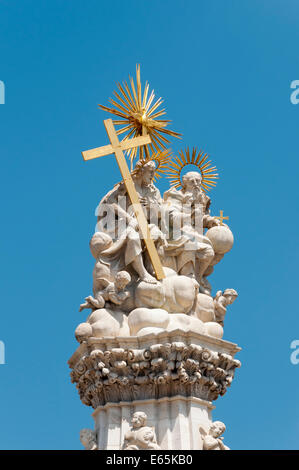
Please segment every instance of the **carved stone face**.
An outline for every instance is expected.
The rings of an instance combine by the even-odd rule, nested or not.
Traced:
[[[220,422],[215,421],[211,426],[210,430],[210,434],[215,438],[217,438],[223,434],[225,430],[225,424],[219,421]]]
[[[235,298],[235,296],[230,295],[227,295],[226,297],[225,295],[226,301],[227,304],[232,304],[234,302]]]
[[[146,417],[145,419],[145,414],[141,412],[136,412],[135,414],[134,412],[131,422],[134,429],[141,427],[145,425]]]
[[[82,429],[80,432],[80,439],[83,445],[86,446],[90,445],[95,439],[95,435],[93,431],[89,429]]]
[[[145,164],[142,169],[142,182],[146,185],[152,184],[151,183],[155,174],[155,166],[154,162],[150,162],[146,164]]]
[[[183,179],[183,188],[186,192],[190,192],[193,193],[194,191],[198,191],[201,187],[202,177],[200,173],[195,171],[193,171],[185,174],[182,179]]]

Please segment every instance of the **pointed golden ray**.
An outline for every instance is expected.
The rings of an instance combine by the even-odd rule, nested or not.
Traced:
[[[201,158],[203,154],[204,153],[200,151],[194,162],[194,165],[198,165],[200,160],[201,160]]]
[[[128,115],[128,110],[123,106],[119,104],[119,103],[112,99],[109,100],[111,104],[126,114],[126,118]],[[115,91],[114,93],[116,93]]]
[[[155,151],[158,151],[160,148],[156,141],[156,137],[154,136],[150,137],[152,138],[152,144],[155,149]]]
[[[147,115],[148,115],[149,118],[153,112],[165,101],[161,99],[163,98],[159,98],[153,105],[151,109],[149,110]]]
[[[204,164],[207,159],[207,155],[204,155],[197,164],[198,167],[200,167]]]
[[[136,74],[137,90],[138,102],[138,106],[141,110],[142,106],[142,102],[141,85],[140,69],[140,65],[136,65]]]
[[[116,125],[122,125],[126,122],[125,121],[117,120],[113,120],[113,123]]]
[[[130,82],[131,86],[132,94],[133,92],[134,102],[137,110],[138,108],[138,100],[135,87],[134,81],[132,77],[129,77]]]
[[[160,139],[164,142],[168,144],[169,142],[169,140],[165,138],[165,137],[161,135],[154,129],[152,129],[152,133],[155,135],[158,140]]]
[[[191,162],[190,159],[190,155],[189,148],[187,150],[187,161],[190,165]]]
[[[211,160],[205,163],[205,164],[201,166],[202,170],[203,170],[208,167],[210,166]]]
[[[155,97],[154,91],[152,91],[149,98],[148,102],[145,107],[145,110],[147,114],[149,107],[150,109],[151,104]]]
[[[177,133],[178,132],[171,131],[167,129],[166,129],[162,128],[164,129],[159,129],[159,132],[169,135],[174,137],[181,138],[181,134]]]
[[[140,136],[147,133],[153,142],[145,148],[133,148],[126,153],[131,160],[137,157],[138,153],[143,159],[158,151],[165,149],[169,144],[168,136],[172,137],[179,138],[180,134],[167,128],[171,121],[167,119],[162,119],[166,115],[165,108],[160,108],[163,102],[163,98],[156,99],[154,92],[149,90],[149,85],[146,81],[143,91],[142,88],[140,66],[138,63],[136,69],[136,83],[131,76],[128,81],[117,84],[117,89],[114,93],[113,99],[110,99],[111,107],[99,105],[100,109],[115,115],[118,119],[114,120],[115,125],[120,126],[116,133],[127,135],[134,129],[134,136]]]
[[[117,135],[119,135],[125,132],[131,128],[131,125],[130,124],[124,127],[125,128],[119,129],[117,132],[116,131]],[[117,124],[115,123],[117,122],[113,121],[114,124]]]
[[[144,92],[142,103],[142,108],[145,109],[146,102],[149,89],[149,85],[146,81]]]
[[[133,110],[134,110],[134,104],[131,98],[130,93],[126,92],[123,87],[119,82],[117,85],[119,90],[122,95],[124,100],[125,100],[128,105],[130,112]]]
[[[181,151],[181,155],[183,163],[186,165],[188,164],[184,153],[182,152],[184,151]]]
[[[120,117],[123,117],[125,119],[128,117],[122,113],[121,114],[118,110],[110,108],[107,107],[102,105],[98,105],[101,109],[108,112],[116,115]]]
[[[131,103],[131,108],[132,112],[137,112],[137,109],[132,95],[129,87],[127,83],[128,82],[123,82],[123,85],[127,93],[127,96]]]
[[[153,115],[152,114],[151,119],[155,119],[155,118],[166,114],[165,112],[165,108],[163,109],[160,111],[159,111]],[[160,121],[164,123],[165,122],[170,122],[168,121]]]
[[[150,161],[154,161],[156,165],[155,174],[153,181],[154,181],[158,178],[162,178],[162,175],[165,171],[164,167],[169,164],[169,163],[171,159],[171,150],[167,149],[165,150],[156,152],[142,160],[140,159],[143,165],[149,162]],[[136,170],[133,170],[132,174],[136,174]]]
[[[115,96],[120,100],[123,105],[123,107],[126,111],[127,112],[131,113],[131,109],[128,104],[121,96],[117,91],[115,91],[113,92]]]

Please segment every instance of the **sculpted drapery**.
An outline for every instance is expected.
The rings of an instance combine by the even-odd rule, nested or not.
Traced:
[[[155,165],[153,161],[137,166],[134,177],[135,187],[147,217],[149,224],[151,236],[155,241],[163,265],[173,268],[178,274],[186,275],[197,280],[204,290],[206,286],[205,272],[214,259],[214,251],[210,240],[203,235],[203,228],[209,228],[220,223],[209,215],[210,200],[200,188],[201,176],[199,172],[189,172],[183,178],[183,190],[169,189],[162,200],[159,190],[152,182],[155,170]],[[101,253],[101,261],[108,264],[113,274],[123,269],[128,269],[146,282],[155,283],[150,263],[144,250],[143,245],[134,212],[123,183],[119,183],[102,200],[99,207],[100,211],[98,229],[110,236],[113,242],[108,248]]]

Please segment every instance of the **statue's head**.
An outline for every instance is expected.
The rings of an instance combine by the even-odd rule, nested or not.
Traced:
[[[155,174],[156,166],[155,162],[152,160],[149,161],[144,163],[144,162],[140,160],[136,164],[134,171],[135,177],[136,178],[140,180],[141,184],[148,185],[152,183]]]
[[[182,188],[184,192],[191,192],[198,191],[201,187],[202,177],[200,172],[194,171],[190,171],[185,174],[182,178]]]
[[[129,273],[126,271],[119,271],[115,276],[115,286],[120,289],[124,289],[130,282],[131,281],[131,277]]]
[[[96,232],[90,241],[90,249],[93,256],[97,259],[101,252],[111,246],[113,242],[110,236],[107,234],[103,232]]]
[[[231,304],[235,301],[238,296],[238,294],[236,290],[232,289],[225,289],[225,290],[222,295],[226,298],[226,300],[227,304]]]
[[[224,423],[220,421],[216,421],[211,424],[210,431],[209,431],[212,436],[216,438],[220,437],[224,432],[226,429],[226,427]]]
[[[80,440],[84,447],[88,447],[95,442],[96,442],[96,435],[95,431],[92,430],[87,428],[85,428],[80,431]]]
[[[142,427],[146,425],[147,415],[143,412],[135,412],[132,417],[132,418],[131,422],[134,429]]]

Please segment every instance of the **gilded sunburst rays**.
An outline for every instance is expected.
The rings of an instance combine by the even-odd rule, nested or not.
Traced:
[[[174,157],[170,163],[167,170],[165,172],[170,180],[170,185],[175,188],[182,186],[181,173],[184,167],[188,165],[194,165],[200,170],[202,177],[202,187],[205,192],[211,189],[216,186],[216,181],[219,177],[218,175],[216,166],[211,166],[211,160],[208,160],[209,156],[202,151],[197,152],[197,148],[193,148],[192,153],[190,153],[189,148],[186,148],[185,153],[181,150],[179,151],[179,155]]]
[[[159,119],[165,114],[165,108],[158,109],[164,100],[160,98],[155,101],[155,95],[153,90],[149,95],[149,85],[147,81],[142,95],[142,90],[140,74],[140,66],[136,65],[136,88],[133,78],[129,77],[131,89],[127,82],[117,84],[118,90],[113,92],[117,100],[111,98],[109,100],[113,107],[111,108],[103,105],[99,105],[100,108],[116,116],[121,119],[113,121],[115,125],[124,126],[118,129],[117,134],[127,133],[123,140],[147,134],[150,136],[152,142],[149,146],[140,147],[139,154],[139,158],[142,159],[167,148],[169,141],[166,136],[170,136],[179,138],[181,134],[170,130],[166,128],[171,121],[164,119]],[[138,151],[138,147],[127,152],[132,162],[137,157]]]
[[[141,164],[143,165],[150,161],[154,161],[156,164],[155,176],[153,180],[153,182],[154,182],[168,172],[169,166],[171,162],[172,154],[171,150],[167,149],[160,151],[154,153],[142,160],[140,160]],[[137,169],[133,169],[132,175],[136,174]]]

